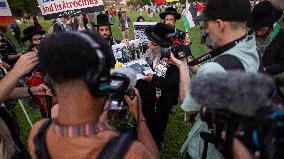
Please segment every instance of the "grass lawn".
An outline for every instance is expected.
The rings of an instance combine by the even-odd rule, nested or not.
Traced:
[[[161,152],[161,158],[170,159],[175,159],[182,158],[182,154],[179,152],[182,145],[185,140],[190,129],[191,125],[190,123],[185,123],[183,119],[184,115],[181,109],[179,107],[176,114],[170,115],[168,126],[165,137],[166,137],[166,144],[165,148]],[[199,25],[197,27],[190,29],[189,34],[190,34],[190,38],[193,43],[191,47],[193,53],[196,57],[200,55],[204,52],[204,47],[200,43]],[[26,143],[30,129],[30,127],[19,105],[18,104],[15,110],[19,119],[21,125],[22,131],[21,139]],[[37,112],[31,111],[31,109],[25,104],[29,114],[31,116],[33,123],[40,119],[40,114]],[[118,23],[115,24],[112,28],[114,38],[120,39],[122,38],[121,34],[118,28]],[[40,23],[44,28],[47,32],[51,25],[51,21],[40,20]],[[128,16],[130,17],[132,21],[136,21],[137,17],[141,15],[134,12],[128,12]],[[159,21],[159,18],[156,14],[156,17],[152,19],[148,19],[146,13],[144,13],[144,17],[149,21]],[[177,28],[183,30],[184,30],[181,20],[177,22]],[[132,40],[134,36],[133,31],[133,26],[130,31]],[[29,26],[24,24],[20,26],[22,30]],[[14,40],[10,33],[8,33],[10,37]],[[116,23],[118,20],[116,17]]]

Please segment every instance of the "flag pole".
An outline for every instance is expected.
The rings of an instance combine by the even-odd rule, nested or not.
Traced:
[[[18,100],[21,107],[25,115],[25,116],[27,119],[32,129],[33,125],[32,122],[25,108],[25,107],[20,99]]]

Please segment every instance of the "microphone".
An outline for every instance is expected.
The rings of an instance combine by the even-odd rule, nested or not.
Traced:
[[[112,90],[129,90],[136,85],[137,81],[137,76],[136,72],[132,69],[131,68],[121,67],[123,68],[116,69],[112,69],[111,72],[111,82]]]
[[[247,73],[236,71],[232,72],[222,73],[210,73],[203,75],[199,75],[192,79],[191,84],[192,86],[191,91],[191,95],[195,100],[199,104],[204,107],[211,109],[222,109],[229,110],[232,112],[250,117],[253,117],[259,108],[267,107],[271,105],[271,97],[275,89],[274,82],[272,78],[268,76],[263,74]]]

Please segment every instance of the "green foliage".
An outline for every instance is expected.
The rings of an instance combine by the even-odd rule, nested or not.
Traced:
[[[29,13],[34,12],[38,12],[41,10],[38,7],[39,4],[38,4],[37,0],[8,0],[9,5],[12,12],[14,16],[20,16],[23,11],[25,11]]]
[[[129,5],[146,5],[146,4],[150,5],[151,0],[131,0],[126,3]]]

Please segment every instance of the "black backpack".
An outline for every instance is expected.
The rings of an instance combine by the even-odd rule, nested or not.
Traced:
[[[128,151],[134,141],[132,135],[127,133],[123,134],[118,135],[120,136],[115,137],[108,141],[108,142],[98,156],[97,159],[122,159]],[[33,141],[35,146],[35,153],[37,158],[40,159],[51,159],[50,155],[49,155],[47,147],[45,137],[46,139],[46,131],[50,125],[51,124],[51,120],[47,120],[47,121],[43,123]]]

